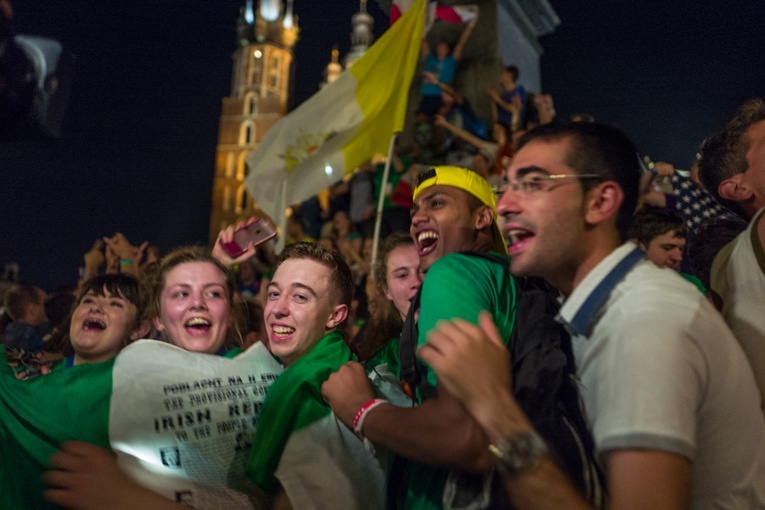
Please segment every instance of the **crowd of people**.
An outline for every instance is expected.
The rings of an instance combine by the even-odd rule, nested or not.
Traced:
[[[455,48],[442,41],[427,55],[413,146],[396,146],[387,183],[383,181],[384,158],[373,158],[349,179],[292,208],[280,253],[272,240],[232,257],[223,247],[255,217],[223,230],[212,247],[183,247],[163,255],[149,243],[135,244],[119,233],[99,239],[84,255],[79,281],[49,292],[30,284],[7,282],[2,289],[0,392],[0,505],[4,508],[178,508],[615,508],[765,508],[765,221],[765,102],[751,99],[723,130],[704,141],[689,173],[662,162],[644,166],[628,136],[583,114],[564,122],[556,120],[550,96],[526,94],[516,67],[508,66],[485,92],[494,106],[492,135],[453,84],[456,64],[474,23],[467,24]],[[372,261],[375,207],[383,196],[379,255]]]

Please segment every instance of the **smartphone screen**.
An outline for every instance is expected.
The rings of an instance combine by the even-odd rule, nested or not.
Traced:
[[[231,258],[237,257],[245,252],[250,241],[256,246],[261,244],[276,236],[276,228],[267,218],[262,218],[234,232],[234,241],[226,243],[221,242],[221,246]]]

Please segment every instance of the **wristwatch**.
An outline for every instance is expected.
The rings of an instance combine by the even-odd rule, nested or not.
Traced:
[[[516,475],[530,470],[536,466],[540,459],[548,454],[549,450],[543,439],[536,433],[522,433],[509,435],[502,438],[495,444],[490,444],[489,449],[496,458],[499,469],[503,472],[510,475]]]

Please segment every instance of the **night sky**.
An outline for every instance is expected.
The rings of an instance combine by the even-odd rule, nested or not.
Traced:
[[[135,245],[146,239],[165,251],[184,244],[206,242],[221,99],[229,93],[235,22],[242,0],[162,0],[133,2],[68,0],[14,0],[17,32],[56,38],[76,56],[74,82],[61,138],[54,142],[0,143],[0,264],[13,260],[21,265],[22,279],[48,289],[76,279],[82,256],[96,238],[121,230]],[[687,169],[699,141],[719,128],[742,101],[765,92],[761,23],[765,18],[765,4],[758,2],[644,2],[551,0],[562,22],[554,34],[543,37],[542,80],[545,92],[553,94],[559,116],[582,111],[627,130],[644,153]],[[350,18],[359,3],[349,0],[294,0],[302,32],[296,51],[295,105],[315,92],[334,43],[345,53],[349,46]],[[378,34],[384,29],[385,16],[370,2]]]

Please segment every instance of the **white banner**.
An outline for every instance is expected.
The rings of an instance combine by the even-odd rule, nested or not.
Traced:
[[[280,364],[274,359],[264,345],[259,343],[232,359],[223,357],[189,352],[169,344],[150,340],[140,340],[124,349],[117,357],[113,371],[113,387],[110,416],[110,441],[118,456],[118,463],[141,484],[174,501],[200,509],[267,508],[270,503],[268,497],[246,477],[244,470],[259,412],[267,389],[282,371]]]

